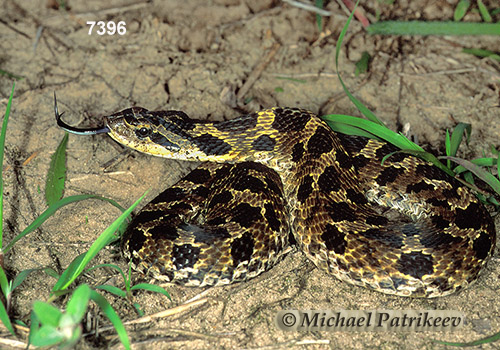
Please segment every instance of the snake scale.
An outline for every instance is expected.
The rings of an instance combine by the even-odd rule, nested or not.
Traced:
[[[242,116],[233,120],[212,123],[194,120],[181,111],[150,111],[136,106],[105,117],[106,125],[96,129],[82,129],[69,126],[61,120],[55,105],[58,126],[68,131],[79,134],[107,133],[122,145],[155,156],[203,163],[177,183],[160,194],[137,214],[122,238],[122,251],[136,269],[163,281],[171,281],[190,286],[222,285],[250,279],[268,269],[282,257],[291,241],[320,269],[344,281],[386,293],[404,296],[429,297],[444,296],[465,287],[474,281],[491,256],[497,239],[492,217],[474,195],[458,181],[425,161],[405,153],[395,153],[381,165],[381,158],[397,149],[388,143],[366,138],[335,133],[316,115],[305,110],[290,108],[272,108]]]

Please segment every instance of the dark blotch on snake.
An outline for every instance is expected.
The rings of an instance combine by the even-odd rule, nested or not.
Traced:
[[[208,197],[210,193],[210,189],[208,187],[204,186],[198,186],[192,190],[192,193],[201,197],[206,198]]]
[[[304,177],[303,178],[299,186],[297,193],[297,199],[301,202],[303,203],[309,197],[312,192],[313,188],[312,189],[313,178],[309,175],[308,175]]]
[[[253,252],[254,248],[254,241],[250,232],[245,232],[241,237],[234,239],[231,245],[231,254],[233,261],[233,266],[235,267],[239,264],[243,262],[249,261]]]
[[[209,170],[203,169],[195,169],[183,178],[186,180],[191,182],[195,184],[202,184],[207,182],[211,179],[211,175]]]
[[[214,226],[221,225],[226,223],[226,218],[219,216],[218,217],[211,219],[207,220],[206,223],[207,225]]]
[[[368,216],[366,219],[366,223],[370,225],[380,226],[384,226],[387,225],[389,221],[386,217],[377,215],[372,215],[374,216]]]
[[[237,222],[243,227],[248,228],[252,226],[256,222],[262,221],[263,218],[261,213],[261,209],[257,207],[254,207],[247,203],[239,203],[233,210],[233,221]]]
[[[292,160],[293,162],[297,162],[301,159],[302,159],[304,152],[304,144],[301,142],[299,142],[295,144],[292,149]]]
[[[348,188],[346,191],[346,197],[353,203],[360,205],[366,204],[369,202],[368,201],[364,194],[357,191],[351,188]]]
[[[484,212],[484,208],[477,203],[470,203],[466,209],[456,208],[455,213],[456,211],[456,216],[455,223],[459,228],[464,229],[471,228],[477,230],[481,228],[481,222],[475,218],[483,217],[490,214]]]
[[[200,150],[208,155],[223,155],[228,153],[233,148],[229,144],[222,140],[212,135],[208,134],[203,134],[192,138],[192,141]]]
[[[310,154],[315,158],[319,158],[323,154],[330,152],[333,148],[333,142],[332,135],[330,130],[326,129],[326,127],[318,127],[315,132],[310,138],[307,143],[307,149]]]
[[[435,215],[431,217],[431,220],[432,222],[437,228],[442,230],[449,227],[451,222],[445,219],[440,216]]]
[[[365,137],[352,135],[348,135],[340,133],[336,133],[337,136],[343,146],[349,154],[353,154],[357,153],[366,147],[366,146],[370,140],[370,139]]]
[[[234,133],[235,131],[239,131],[251,129],[255,128],[257,124],[257,113],[252,113],[245,116],[240,117],[236,119],[214,123],[213,125],[218,131]]]
[[[434,206],[447,209],[450,209],[450,206],[447,200],[444,199],[430,198],[425,202]]]
[[[113,114],[108,117],[111,120],[115,118],[113,117],[122,117],[128,125],[136,126],[140,123],[139,122],[136,118],[131,108],[130,108],[117,113]]]
[[[193,130],[196,126],[195,122],[187,116],[188,115],[181,111],[169,110],[171,111],[160,111],[150,112],[146,117],[146,119],[152,122],[156,125],[160,124],[168,131],[183,136],[187,136],[186,130]]]
[[[186,194],[184,189],[176,187],[170,187],[161,193],[150,202],[152,204],[176,201],[183,198]]]
[[[399,249],[403,247],[403,238],[397,235],[393,232],[381,230],[374,228],[363,231],[359,231],[358,235],[365,237],[375,242],[379,242],[386,246],[393,248]]]
[[[427,234],[421,233],[420,242],[424,247],[429,248],[439,247],[442,249],[449,249],[452,245],[459,244],[464,241],[464,238],[456,237],[452,236],[451,234],[447,234],[442,232],[430,232]]]
[[[492,243],[491,237],[486,234],[483,232],[479,237],[474,240],[473,247],[474,251],[477,253],[477,257],[480,259],[485,259],[488,255],[492,247],[493,241]]]
[[[328,213],[334,222],[348,221],[353,222],[359,219],[356,213],[347,203],[343,202],[335,203],[337,202],[330,202],[327,206]]]
[[[134,219],[134,221],[139,222],[148,222],[159,219],[166,215],[166,214],[163,209],[159,209],[157,210],[143,210],[136,215]]]
[[[179,245],[174,244],[171,255],[171,259],[177,270],[180,270],[184,268],[192,268],[198,260],[199,254],[201,249],[193,246],[189,244]]]
[[[447,279],[440,277],[436,277],[432,284],[438,287],[441,291],[447,291],[454,287],[451,285],[450,284]],[[461,287],[460,287],[455,290],[457,291],[461,289]]]
[[[273,231],[278,231],[281,225],[280,221],[278,219],[275,211],[272,205],[268,203],[264,204],[265,212],[264,216],[269,224],[269,225]]]
[[[170,210],[182,212],[185,211],[192,210],[192,206],[190,204],[182,202],[178,202],[169,207]]]
[[[225,204],[229,202],[229,201],[233,199],[233,196],[230,191],[224,191],[214,195],[208,205],[208,208],[212,208],[216,205],[219,204]]]
[[[398,269],[401,273],[409,275],[416,278],[421,279],[425,275],[433,273],[433,268],[434,264],[433,261],[432,256],[424,254],[420,252],[412,252],[410,253],[402,253],[400,257],[397,262]]]
[[[277,196],[282,196],[281,184],[281,180],[278,174],[273,170],[262,164],[254,162],[244,162],[240,163],[245,173],[248,174],[250,169],[259,172],[261,176],[264,180],[267,187],[265,188],[257,187],[260,189],[257,191],[270,191],[274,192]],[[249,176],[255,177],[252,175],[246,175]],[[258,189],[255,186],[254,189]]]
[[[161,133],[153,132],[149,137],[151,141],[168,149],[175,150],[180,150],[180,146],[170,141],[164,136]]]
[[[318,180],[318,185],[321,191],[327,193],[331,192],[335,192],[342,188],[341,180],[340,180],[338,172],[338,168],[332,165],[333,166],[327,166],[319,177]]]
[[[176,226],[174,226],[170,223],[164,222],[162,222],[149,229],[149,233],[150,233],[152,237],[151,237],[154,241],[163,240],[174,240],[179,237],[179,234]]]
[[[358,170],[366,166],[371,160],[371,159],[363,155],[358,155],[354,157],[352,157],[352,162],[355,168],[356,169]]]
[[[245,175],[247,176],[243,176],[239,179],[233,185],[234,189],[239,191],[243,191],[247,189],[253,193],[261,193],[266,191],[266,187],[264,183],[259,179],[251,175]]]
[[[443,180],[450,183],[454,184],[455,179],[448,175],[446,173],[431,165],[425,164],[418,164],[415,173],[433,180]]]
[[[422,191],[434,191],[434,186],[430,184],[428,184],[424,181],[420,181],[415,183],[407,185],[406,190],[409,193],[413,192],[414,193],[418,193]]]
[[[352,167],[353,166],[352,159],[344,150],[337,150],[335,153],[335,159],[339,164],[340,167],[344,169],[348,169]]]
[[[333,225],[327,224],[324,232],[321,237],[325,244],[328,250],[331,250],[335,252],[335,254],[340,254],[340,255],[344,254],[347,245],[347,241],[345,239],[345,234],[341,232]]]
[[[123,244],[127,242],[128,240],[129,252],[135,251],[139,251],[143,246],[147,239],[147,238],[142,231],[134,227],[133,228],[131,227],[125,232],[123,242],[122,240],[122,247],[124,247]]]
[[[272,124],[272,128],[276,129],[281,133],[295,132],[302,131],[308,122],[311,118],[311,115],[300,110],[291,108],[287,109],[280,108],[276,108],[274,111],[275,116],[274,120]]]
[[[227,177],[230,173],[232,169],[240,166],[244,163],[238,163],[236,164],[223,164],[223,166],[217,169],[214,177],[218,179],[223,179]]]
[[[377,176],[375,180],[380,186],[384,186],[388,183],[390,183],[394,181],[397,177],[405,173],[407,169],[401,168],[389,167],[391,168],[386,168]]]
[[[387,160],[393,163],[401,162],[402,161],[411,155],[397,151],[401,150],[394,145],[387,143],[382,146],[376,150],[375,154],[376,154],[377,159],[381,159],[388,154],[392,152],[398,152],[391,155]]]
[[[276,182],[279,181],[279,177],[275,182],[275,179],[271,178],[270,173],[268,177],[267,175],[265,179],[268,189],[271,191],[276,195],[280,197],[284,196],[283,195],[280,185],[281,185],[281,182]]]
[[[181,111],[167,111],[161,115],[163,116],[163,117],[170,120],[171,122],[175,124],[182,130],[193,130],[196,126],[195,121],[189,118],[189,116],[185,113]]]
[[[258,151],[273,151],[276,144],[276,142],[274,139],[267,135],[261,135],[256,139],[252,142],[252,146],[253,150]]]

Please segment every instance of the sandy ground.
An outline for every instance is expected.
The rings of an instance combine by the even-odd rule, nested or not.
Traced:
[[[45,2],[28,0],[20,2],[3,0],[0,27],[0,68],[25,78],[17,83],[7,139],[4,169],[5,243],[47,208],[43,194],[50,157],[63,136],[53,117],[53,91],[57,92],[60,111],[65,111],[66,121],[75,125],[99,125],[99,116],[136,105],[154,109],[180,109],[194,118],[215,120],[232,119],[243,111],[273,106],[299,106],[322,114],[334,113],[360,115],[346,97],[335,74],[334,54],[336,40],[347,18],[346,11],[334,0],[325,7],[334,14],[324,20],[324,30],[319,32],[313,14],[274,0],[142,1],[71,1],[71,12],[46,7]],[[497,251],[477,284],[455,295],[431,300],[393,297],[344,284],[316,269],[300,252],[293,252],[270,271],[249,282],[208,290],[167,285],[173,301],[146,292],[135,295],[147,315],[183,304],[197,296],[206,302],[170,316],[127,328],[135,349],[443,349],[431,340],[471,341],[500,331],[500,303],[498,299],[500,265]],[[367,35],[358,21],[352,23],[341,54],[340,71],[351,91],[395,131],[407,124],[421,145],[442,155],[445,130],[460,121],[473,124],[471,144],[463,147],[461,155],[472,159],[498,145],[500,122],[498,117],[500,65],[489,60],[481,60],[461,52],[461,47],[478,47],[500,51],[498,37],[384,37]],[[68,182],[65,194],[93,193],[112,198],[127,207],[148,189],[147,201],[197,166],[124,151],[105,136],[81,137],[70,135],[68,147]],[[447,309],[463,311],[467,318],[466,328],[456,333],[401,333],[283,332],[273,325],[276,312],[286,309]],[[24,269],[48,266],[60,271],[90,246],[99,233],[119,215],[118,210],[102,201],[86,201],[63,208],[38,230],[18,243],[6,256],[5,265],[12,277]],[[382,19],[451,19],[455,1],[403,0],[391,5],[376,1],[361,1],[366,15],[373,21],[377,12]],[[14,293],[12,315],[28,323],[32,301],[47,299],[55,280],[41,272],[32,274]],[[126,35],[89,35],[86,21],[125,21]],[[100,331],[98,337],[87,335],[77,348],[121,348],[113,331]],[[114,271],[102,269],[78,279],[80,283],[124,285]],[[125,321],[136,319],[138,315],[122,300],[105,295]],[[369,73],[354,77],[354,64],[365,50],[373,56]],[[111,262],[126,267],[115,246],[100,253],[95,263]],[[95,308],[90,309],[86,331],[109,324]],[[12,79],[0,77],[1,108],[4,109],[12,86]],[[480,21],[478,14],[469,14],[467,20]],[[482,349],[496,349],[499,344],[488,344]],[[10,338],[4,329],[0,338]],[[494,0],[484,2],[494,8]],[[36,30],[43,26],[39,39]]]

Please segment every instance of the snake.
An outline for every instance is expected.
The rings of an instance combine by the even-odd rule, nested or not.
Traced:
[[[150,155],[179,160],[202,162],[199,166],[155,198],[134,217],[122,237],[121,248],[124,256],[138,272],[164,282],[173,282],[186,286],[217,286],[248,280],[268,270],[295,246],[321,270],[345,282],[392,295],[430,298],[448,295],[466,287],[476,280],[492,255],[497,240],[493,218],[469,188],[428,162],[408,153],[398,152],[398,148],[385,141],[335,132],[317,115],[304,109],[275,107],[240,116],[235,119],[215,122],[192,119],[182,111],[150,111],[141,107],[132,107],[104,117],[104,125],[96,128],[81,128],[68,125],[60,117],[55,99],[55,113],[58,126],[71,133],[86,135],[105,133],[122,145]]]

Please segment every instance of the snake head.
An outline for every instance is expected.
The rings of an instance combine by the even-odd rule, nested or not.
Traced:
[[[189,130],[194,123],[184,112],[178,111],[161,111],[151,112],[144,108],[140,107],[135,107],[129,108],[117,113],[103,117],[105,121],[105,125],[97,128],[78,128],[69,125],[62,120],[63,113],[59,113],[57,103],[56,95],[54,91],[54,111],[57,124],[60,128],[70,133],[81,135],[93,135],[103,133],[107,133],[115,140],[123,145],[142,152],[157,156],[166,157],[171,157],[175,153],[175,158],[182,159],[193,158],[192,156],[188,157],[182,155],[189,149],[189,135],[185,130]]]
[[[222,139],[213,135],[214,130],[210,123],[190,119],[183,111],[150,111],[141,107],[133,107],[104,117],[106,125],[96,128],[81,128],[73,127],[65,123],[61,118],[63,114],[58,112],[57,101],[54,92],[54,109],[57,125],[67,132],[80,135],[90,135],[106,133],[122,145],[150,155],[181,160],[208,161],[230,161],[237,157],[238,151],[234,152],[231,146]]]
[[[196,150],[193,150],[192,137],[189,132],[194,126],[194,122],[185,113],[178,111],[148,111],[147,109],[139,107],[133,107],[106,117],[109,134],[112,138],[123,145],[148,154],[161,157],[181,159],[196,159]]]

